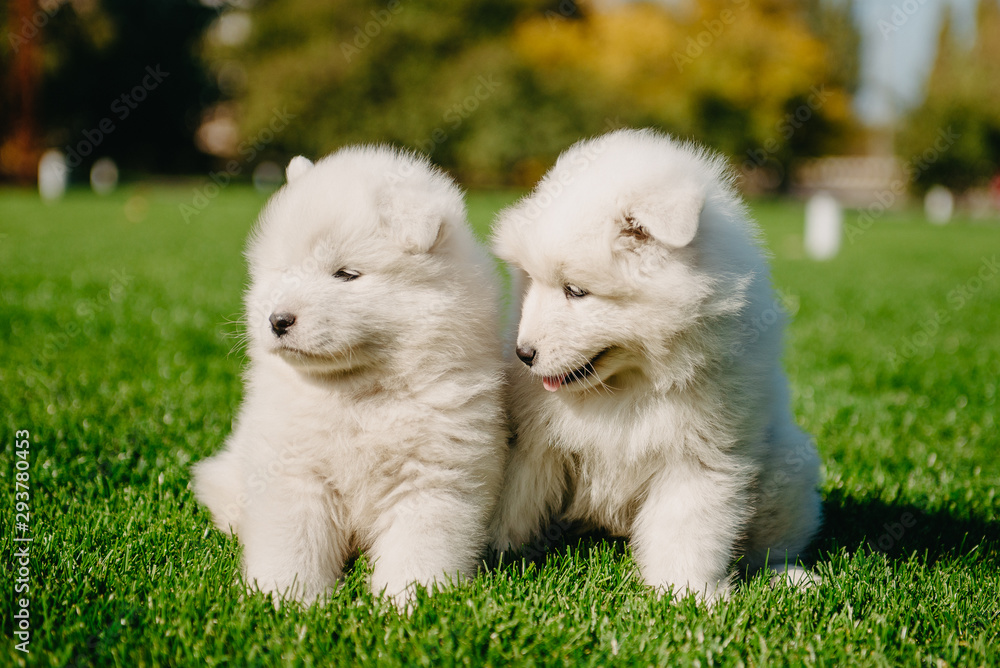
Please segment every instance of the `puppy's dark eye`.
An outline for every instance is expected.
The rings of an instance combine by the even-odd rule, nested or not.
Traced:
[[[581,298],[589,294],[587,291],[577,286],[570,284],[564,285],[564,292],[568,297],[577,298]]]
[[[333,274],[334,277],[347,282],[356,279],[361,276],[360,272],[352,270],[345,269],[341,269]]]

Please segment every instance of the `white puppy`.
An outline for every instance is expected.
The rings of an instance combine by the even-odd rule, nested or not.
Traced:
[[[494,237],[496,251],[526,283],[517,341],[518,368],[513,375],[512,413],[517,438],[492,529],[494,548],[503,549],[529,541],[553,513],[628,537],[642,577],[652,587],[681,594],[688,589],[710,600],[728,591],[734,561],[747,569],[792,567],[819,527],[818,459],[810,438],[798,429],[790,413],[787,383],[780,362],[783,315],[773,296],[756,226],[749,220],[721,158],[651,131],[621,130],[569,148],[528,197],[500,214]]]
[[[234,531],[243,544],[246,581],[264,591],[309,601],[334,587],[350,554],[364,549],[372,560],[371,588],[402,603],[412,596],[414,585],[473,574],[488,540],[487,527],[497,499],[507,447],[502,402],[503,382],[494,267],[467,227],[463,197],[453,182],[423,159],[383,147],[351,147],[333,154],[314,164],[299,156],[287,167],[288,184],[274,196],[263,211],[247,251],[252,282],[245,301],[250,363],[245,380],[245,396],[234,430],[222,452],[195,467],[196,497],[209,508],[219,529]]]

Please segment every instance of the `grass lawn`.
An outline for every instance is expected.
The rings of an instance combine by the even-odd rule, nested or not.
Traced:
[[[0,653],[0,665],[340,665],[357,662],[385,665],[484,664],[591,665],[997,665],[1000,660],[1000,403],[1000,272],[1000,225],[965,222],[934,228],[914,213],[889,214],[852,240],[834,261],[818,264],[802,257],[800,204],[763,202],[754,206],[774,255],[775,281],[794,316],[787,339],[787,363],[799,422],[815,435],[825,467],[825,527],[815,549],[822,584],[807,591],[770,590],[763,580],[752,581],[715,609],[659,600],[639,583],[624,545],[593,537],[557,539],[548,550],[480,574],[472,583],[420,598],[412,616],[403,617],[363,590],[366,564],[362,556],[327,606],[274,608],[267,598],[241,594],[238,542],[215,531],[189,489],[190,464],[221,448],[239,403],[242,356],[232,349],[245,273],[241,252],[246,234],[264,199],[234,185],[185,223],[178,208],[191,202],[191,188],[130,189],[102,199],[80,191],[49,207],[28,192],[0,191],[0,385],[5,455],[0,474],[5,497],[0,607],[7,643]],[[482,230],[509,194],[472,194],[472,221]],[[15,528],[15,474],[27,465],[29,532]],[[22,597],[30,604],[30,655],[16,651],[13,630]],[[22,546],[28,545],[29,592],[15,595]],[[29,458],[18,457],[16,431],[30,431]]]

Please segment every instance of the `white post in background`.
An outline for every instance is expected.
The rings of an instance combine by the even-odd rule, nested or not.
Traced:
[[[269,193],[275,191],[284,183],[285,177],[284,170],[276,163],[272,161],[263,161],[256,166],[252,174],[252,181],[256,191],[262,193]]]
[[[954,197],[949,189],[941,185],[935,185],[929,189],[925,196],[924,202],[925,214],[929,221],[934,224],[941,225],[947,224],[951,219],[954,212]]]
[[[68,169],[65,157],[61,152],[55,149],[51,149],[44,152],[39,160],[38,171],[38,182],[39,194],[43,200],[50,202],[60,199],[64,195],[68,180]]]
[[[818,192],[810,198],[806,205],[804,242],[807,255],[814,260],[827,260],[835,257],[841,246],[843,223],[843,212],[840,204],[835,197],[826,192]]]
[[[107,195],[111,193],[116,189],[119,178],[119,172],[116,164],[113,159],[106,157],[102,157],[93,164],[90,174],[90,180],[91,186],[94,192],[99,195]]]

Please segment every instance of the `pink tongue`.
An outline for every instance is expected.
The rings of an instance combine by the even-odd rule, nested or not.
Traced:
[[[562,376],[558,377],[543,377],[543,385],[545,389],[551,392],[557,391],[562,385],[563,377]]]

